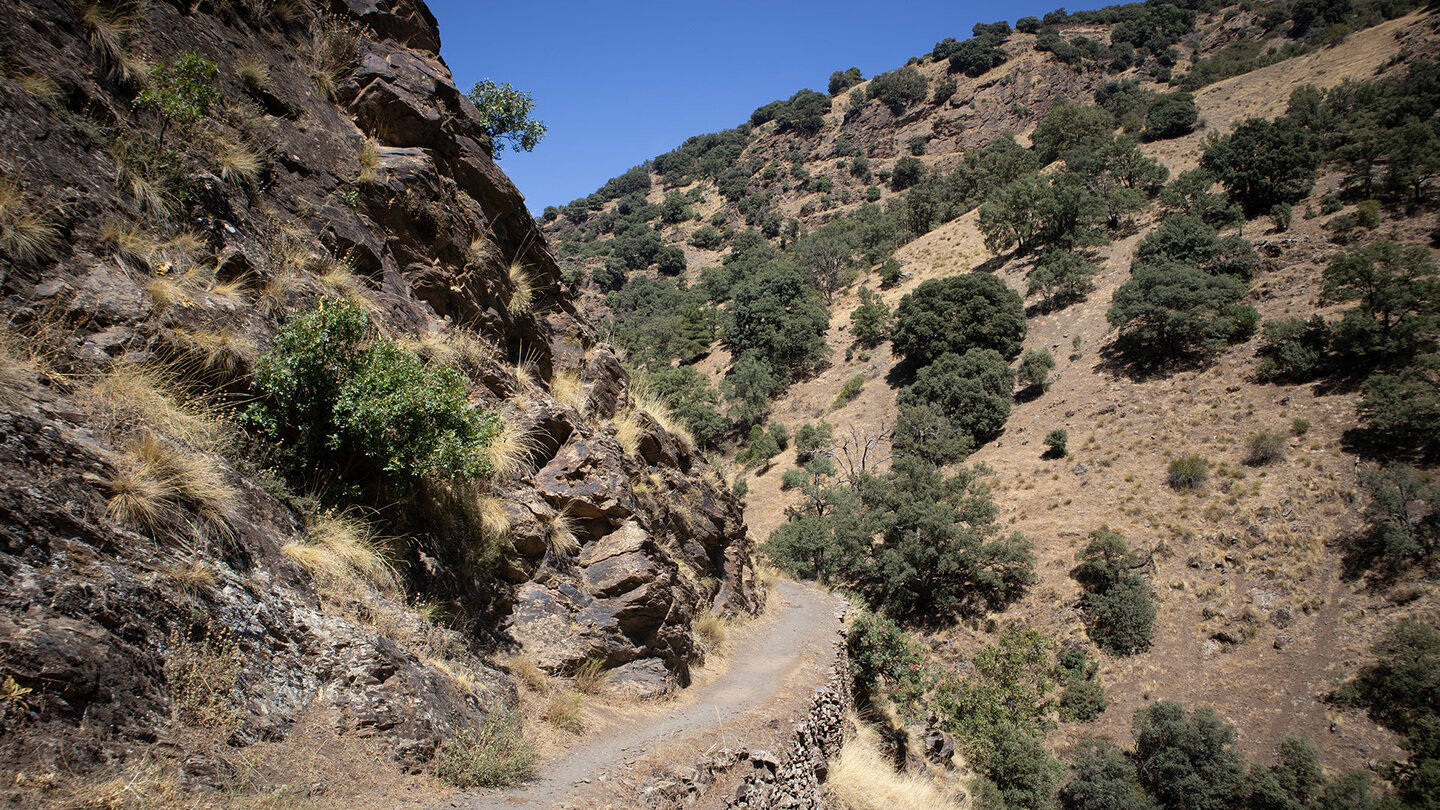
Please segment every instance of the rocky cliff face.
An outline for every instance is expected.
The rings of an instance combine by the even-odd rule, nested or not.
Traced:
[[[7,325],[0,379],[0,767],[31,788],[133,755],[140,745],[166,743],[195,775],[215,772],[190,755],[194,728],[232,746],[284,738],[301,715],[325,717],[339,733],[387,738],[402,766],[422,769],[441,742],[513,700],[513,688],[488,654],[519,650],[556,673],[597,657],[646,691],[683,681],[705,651],[689,627],[697,612],[754,612],[759,601],[739,506],[704,460],[631,401],[625,369],[575,315],[553,258],[515,188],[493,162],[479,116],[441,61],[435,17],[417,0],[174,2],[23,3],[0,7],[0,292]],[[484,484],[500,540],[483,560],[467,522],[405,504],[378,512],[403,587],[327,591],[295,550],[323,542],[302,497],[275,485],[222,407],[246,397],[246,373],[285,315],[327,295],[361,301],[381,330],[437,360],[461,345],[474,403],[502,413],[519,460]],[[190,50],[216,62],[219,99],[193,127],[169,123],[136,99],[178,55]],[[138,482],[168,486],[153,496],[163,515],[127,509]],[[406,604],[436,604],[449,621],[429,622]],[[558,519],[579,547],[553,541]],[[314,470],[317,493],[337,474]]]

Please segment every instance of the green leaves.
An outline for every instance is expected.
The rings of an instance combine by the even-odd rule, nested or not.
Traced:
[[[164,128],[172,124],[182,127],[192,127],[208,114],[212,106],[221,101],[221,96],[214,84],[219,72],[216,62],[193,51],[186,50],[179,53],[170,62],[163,62],[151,72],[149,87],[136,98],[136,105],[155,110],[163,122],[161,136],[163,141]]]
[[[507,143],[513,151],[531,151],[546,134],[548,129],[544,122],[531,118],[535,102],[530,93],[517,90],[507,83],[498,83],[487,77],[474,85],[468,96],[480,114],[483,125],[491,138],[496,159]],[[648,175],[646,185],[648,189]]]
[[[896,351],[920,365],[928,364],[946,352],[962,355],[971,348],[993,349],[1006,359],[1019,353],[1026,328],[1023,303],[1019,295],[994,276],[984,273],[971,273],[925,281],[912,293],[905,296],[898,306],[892,340]]]
[[[246,416],[281,449],[294,473],[313,475],[316,465],[327,466],[364,485],[372,475],[384,485],[403,492],[419,479],[430,477],[450,481],[474,480],[490,473],[486,448],[502,428],[497,414],[470,408],[464,378],[453,368],[429,365],[388,338],[376,337],[364,311],[350,301],[322,300],[313,310],[293,316],[279,331],[270,349],[257,360],[252,384],[258,397]]]

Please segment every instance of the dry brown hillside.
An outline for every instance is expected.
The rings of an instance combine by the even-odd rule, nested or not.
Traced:
[[[1356,423],[1356,392],[1314,384],[1281,385],[1256,382],[1257,340],[1232,346],[1205,369],[1135,375],[1112,360],[1113,329],[1105,318],[1112,294],[1129,276],[1130,255],[1155,222],[1147,216],[1099,251],[1097,287],[1085,301],[1052,313],[1030,315],[1025,348],[1049,348],[1058,361],[1048,393],[1016,404],[1002,434],[966,462],[986,468],[1002,521],[1035,541],[1038,584],[1005,612],[929,635],[929,645],[957,666],[1008,621],[1023,620],[1062,640],[1085,635],[1071,568],[1090,531],[1107,524],[1153,560],[1151,578],[1161,609],[1154,647],[1129,659],[1106,658],[1101,670],[1112,704],[1095,724],[1063,726],[1049,741],[1060,752],[1084,735],[1127,741],[1134,709],[1160,698],[1213,707],[1237,728],[1246,755],[1263,759],[1286,733],[1304,733],[1316,741],[1328,768],[1353,769],[1403,755],[1393,734],[1327,699],[1337,683],[1354,672],[1383,628],[1402,617],[1433,618],[1440,609],[1440,589],[1429,579],[1374,591],[1343,577],[1339,540],[1358,526],[1363,502],[1356,475],[1363,464],[1342,438]],[[1015,33],[1010,62],[975,79],[956,74],[959,88],[948,103],[915,107],[897,119],[880,103],[846,119],[847,91],[837,95],[820,135],[805,140],[763,124],[743,155],[771,162],[803,145],[806,170],[833,178],[832,200],[846,189],[855,201],[826,212],[817,195],[796,189],[776,193],[778,210],[808,230],[858,204],[866,184],[835,166],[840,138],[868,147],[872,169],[892,167],[914,135],[931,136],[922,162],[946,170],[1003,132],[1015,132],[1023,144],[1039,116],[1063,96],[1088,102],[1102,76],[1075,72],[1024,45],[1030,35]],[[1202,123],[1191,135],[1141,146],[1175,175],[1196,165],[1206,138],[1250,117],[1282,114],[1294,87],[1372,79],[1435,51],[1436,17],[1421,11],[1353,34],[1321,49],[1206,86],[1195,94]],[[862,284],[877,288],[873,266],[835,297],[826,341],[831,351],[828,366],[792,384],[769,418],[791,428],[822,417],[837,426],[837,437],[881,434],[894,425],[899,378],[889,344],[851,353],[850,319]],[[1263,257],[1249,300],[1265,318],[1336,313],[1320,301],[1320,269],[1338,251],[1319,219],[1300,216],[1341,185],[1339,173],[1323,173],[1286,233],[1277,233],[1267,218],[1249,220],[1241,231]],[[971,271],[982,265],[1024,295],[1030,261],[987,251],[973,210],[900,247],[896,254],[907,276],[881,295],[891,307],[927,280]],[[784,521],[797,496],[781,489],[781,472],[795,465],[794,449],[746,475],[745,519],[758,541]],[[691,281],[724,254],[684,244],[697,227],[728,206],[704,181],[698,220],[663,230],[667,243],[684,245]],[[1296,418],[1309,420],[1309,432],[1290,438],[1283,464],[1246,467],[1244,439],[1261,430],[1290,432]],[[1193,451],[1217,464],[1210,486],[1198,492],[1176,492],[1164,483],[1170,459]],[[1408,244],[1428,244],[1432,218],[1393,211],[1372,231]],[[1203,17],[1186,58],[1213,52],[1246,20]],[[1069,431],[1069,458],[1043,459],[1042,437],[1054,427]],[[718,345],[695,365],[713,379],[722,380],[733,358]],[[836,392],[856,374],[865,379],[861,396],[836,408]],[[945,65],[923,58],[918,66],[935,84],[946,76]],[[659,205],[666,193],[656,173],[649,200]],[[556,236],[574,225],[563,216],[546,227]]]

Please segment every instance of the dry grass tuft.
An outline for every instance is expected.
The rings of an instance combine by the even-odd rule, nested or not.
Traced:
[[[311,22],[312,53],[311,76],[316,86],[326,98],[334,100],[340,83],[348,76],[357,61],[359,45],[363,37],[362,29],[344,17],[327,12],[317,15]]]
[[[485,449],[492,472],[492,478],[498,481],[505,481],[529,471],[534,455],[538,448],[538,440],[532,427],[516,415],[504,419],[501,431]]]
[[[182,403],[169,393],[180,388],[173,376],[158,368],[133,366],[115,368],[95,379],[82,395],[90,410],[104,429],[121,434],[144,428],[157,430],[184,446],[196,448],[215,447],[225,433],[222,422],[202,404]]]
[[[695,443],[689,430],[675,419],[668,406],[660,397],[645,389],[633,388],[630,393],[628,406],[617,411],[613,419],[617,439],[627,454],[633,456],[638,452],[638,447],[643,428],[638,417],[640,413],[648,414],[659,426],[687,448],[693,448]]]
[[[124,2],[93,2],[83,10],[81,19],[88,32],[89,43],[98,60],[114,78],[127,83],[143,77],[143,65],[128,52],[129,41],[139,28],[145,11],[145,4],[140,0],[128,0]]]
[[[7,177],[0,175],[0,251],[19,261],[33,261],[48,255],[59,243],[59,229],[38,211],[20,185]]]
[[[239,709],[232,700],[232,694],[238,683],[243,661],[238,645],[224,629],[212,629],[204,639],[194,640],[172,632],[164,669],[175,722],[193,727],[213,729],[227,736],[237,727],[241,718]]]
[[[550,382],[550,392],[552,397],[562,405],[573,407],[583,415],[585,411],[592,386],[582,382],[579,371],[575,369],[556,370]]]
[[[457,367],[468,373],[476,372],[495,359],[496,348],[469,330],[454,328],[429,333],[417,340],[405,340],[407,347],[429,363]]]
[[[367,138],[362,141],[357,153],[357,157],[360,168],[356,178],[356,183],[372,183],[378,181],[379,151],[376,143],[372,138]]]
[[[113,520],[143,529],[153,536],[173,538],[184,524],[185,506],[194,511],[203,522],[224,538],[234,534],[230,522],[238,510],[240,499],[238,492],[228,481],[218,459],[209,455],[174,447],[147,430],[129,444],[118,463],[116,473],[109,481],[110,496],[107,502],[107,513]]]
[[[259,179],[265,167],[263,155],[242,140],[229,136],[222,135],[214,138],[212,144],[213,156],[223,181],[234,185],[253,186]]]
[[[20,75],[18,82],[22,90],[34,98],[42,105],[54,109],[59,105],[63,92],[59,84],[47,75],[31,72]]]
[[[193,594],[212,590],[215,584],[215,577],[212,569],[202,558],[192,556],[184,560],[175,560],[164,568],[162,573],[175,584],[178,589],[187,594]]]
[[[163,219],[168,219],[175,213],[176,201],[171,189],[171,182],[157,162],[153,148],[135,138],[119,138],[107,149],[116,167],[116,186],[118,190],[132,199],[141,212]]]
[[[608,682],[612,674],[610,670],[605,668],[603,659],[591,658],[582,662],[575,670],[572,679],[575,689],[581,693],[591,695],[598,694]]]
[[[581,717],[585,698],[580,692],[572,690],[560,690],[550,694],[541,712],[542,719],[556,728],[577,735],[585,730]]]
[[[852,716],[851,721],[857,729],[855,736],[844,745],[837,761],[832,764],[826,785],[837,804],[846,810],[960,810],[961,805],[952,801],[932,780],[916,775],[897,773],[881,750],[877,731]]]
[[[477,500],[477,510],[482,531],[487,539],[496,540],[506,537],[511,529],[511,522],[503,499],[489,495],[478,495]]]
[[[509,265],[507,273],[512,287],[512,291],[506,310],[513,316],[528,314],[533,309],[535,293],[535,279],[529,268],[517,259]]]
[[[232,379],[241,375],[251,366],[256,353],[255,344],[246,336],[229,328],[221,327],[209,330],[177,328],[164,331],[165,342],[183,359],[183,364],[188,372],[205,376],[218,376],[225,379]]]
[[[692,622],[692,627],[696,635],[698,635],[708,650],[714,652],[722,652],[726,646],[731,622],[706,610],[698,614]]]
[[[518,680],[522,686],[533,693],[540,694],[548,692],[550,687],[549,677],[528,657],[517,654],[510,657],[505,663],[505,667],[509,674]]]
[[[271,80],[270,68],[264,63],[254,58],[241,59],[237,66],[237,73],[243,85],[249,90],[259,92],[268,90]]]
[[[291,543],[283,547],[283,551],[303,565],[324,588],[336,591],[349,591],[363,583],[383,592],[399,592],[399,581],[384,543],[365,521],[351,514],[326,511],[314,517],[308,525],[309,541],[305,543]]]
[[[568,506],[558,511],[544,523],[548,548],[553,558],[558,558],[571,556],[579,552],[581,545],[574,531],[575,518],[570,514]]]

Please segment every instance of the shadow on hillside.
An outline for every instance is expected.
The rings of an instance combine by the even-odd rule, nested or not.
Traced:
[[[1207,365],[1205,359],[1196,357],[1177,359],[1136,358],[1127,354],[1113,342],[1099,351],[1100,359],[1093,368],[1094,373],[1105,374],[1115,377],[1123,377],[1135,383],[1151,382],[1165,379],[1177,373],[1202,369]]]
[[[887,385],[893,390],[898,390],[913,383],[919,366],[912,358],[899,358],[887,372],[884,379]]]

